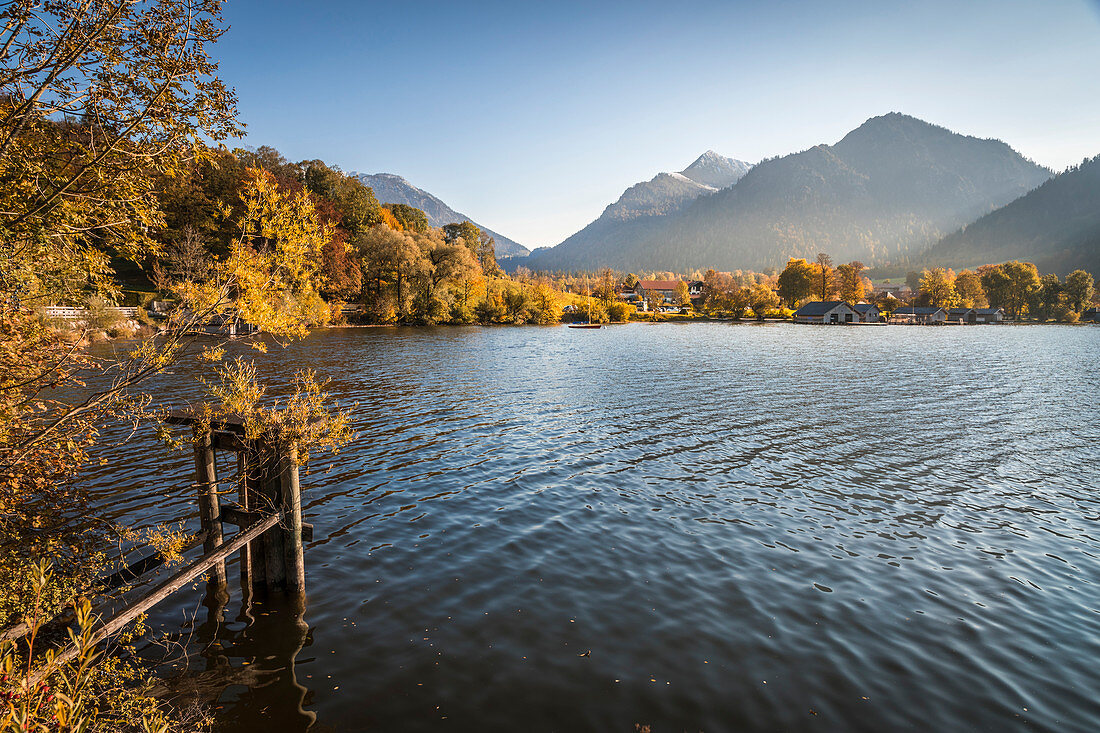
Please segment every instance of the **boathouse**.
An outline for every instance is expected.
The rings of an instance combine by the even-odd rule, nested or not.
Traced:
[[[867,303],[857,303],[851,307],[859,314],[859,322],[864,323],[879,323],[883,321],[881,312],[876,305]]]
[[[976,313],[973,308],[958,307],[956,308],[950,308],[948,311],[947,322],[952,323],[969,324],[976,323]]]
[[[853,308],[843,301],[814,301],[805,304],[796,311],[793,318],[795,323],[835,324],[852,323],[860,322],[859,314]]]
[[[944,324],[948,317],[947,310],[941,307],[921,307],[905,306],[895,310],[891,320],[895,323],[929,325]]]
[[[1003,308],[975,308],[973,311],[975,315],[974,323],[1001,323],[1004,319],[1004,312]]]

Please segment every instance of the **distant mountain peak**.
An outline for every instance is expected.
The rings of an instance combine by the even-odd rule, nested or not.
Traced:
[[[708,149],[695,160],[692,165],[713,161],[728,160],[726,157],[721,155],[712,149]]]
[[[738,181],[752,166],[746,162],[723,156],[712,150],[708,150],[701,155],[689,166],[680,172],[683,176],[703,185],[722,190]]]
[[[943,138],[974,139],[943,127],[900,112],[891,112],[886,114],[870,118],[846,135],[838,145],[857,140],[872,139],[890,139],[898,137],[913,139],[932,139],[938,137]]]

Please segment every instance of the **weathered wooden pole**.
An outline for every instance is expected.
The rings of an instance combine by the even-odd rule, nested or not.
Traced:
[[[291,443],[283,448],[279,460],[280,475],[281,523],[283,538],[287,590],[292,593],[303,593],[305,589],[305,576],[301,505],[301,491],[299,479],[298,453],[296,443]]]
[[[220,504],[217,494],[217,483],[213,444],[211,431],[207,430],[195,436],[194,451],[200,520],[202,531],[206,533],[203,543],[204,553],[210,553],[218,549],[223,543],[223,534],[220,513]],[[224,591],[226,587],[226,573],[224,559],[212,566],[207,580],[215,591]]]
[[[262,494],[264,468],[265,464],[262,444],[255,440],[247,454],[246,462],[247,466],[245,499],[248,503],[243,507],[250,511],[259,511],[270,510],[266,503]],[[266,565],[264,555],[264,539],[260,537],[247,544],[250,587],[252,593],[266,588]]]
[[[249,510],[249,450],[242,450],[237,452],[238,484],[238,503],[243,510]],[[246,590],[251,591],[252,587],[252,574],[251,545],[245,545],[242,549],[239,556],[239,566],[242,585]]]
[[[277,443],[273,441],[265,441],[262,476],[260,480],[263,499],[268,511],[281,515],[281,482],[279,458],[276,452]],[[282,531],[274,530],[264,534],[264,556],[267,588],[274,590],[285,590],[287,573]]]

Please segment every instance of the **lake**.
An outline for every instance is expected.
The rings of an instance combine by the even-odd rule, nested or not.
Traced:
[[[197,589],[175,595],[149,618],[186,650],[194,681],[224,687],[215,709],[220,731],[610,731],[853,730],[1100,730],[1100,328],[1087,326],[849,327],[704,323],[615,326],[593,331],[555,327],[326,330],[257,358],[260,374],[279,394],[295,369],[307,366],[332,379],[330,390],[353,414],[359,439],[335,456],[316,456],[302,479],[305,518],[317,532],[306,550],[308,602],[301,610],[275,597],[248,605],[235,584],[222,621]],[[149,522],[195,516],[190,453],[156,453],[148,430],[114,452],[120,459],[90,479],[113,514]],[[157,399],[177,405],[198,392],[185,369],[157,382]]]

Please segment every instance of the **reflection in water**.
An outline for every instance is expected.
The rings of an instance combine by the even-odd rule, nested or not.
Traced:
[[[549,328],[360,329],[324,332],[257,362],[276,395],[303,365],[332,378],[336,397],[354,408],[358,442],[303,474],[303,511],[317,533],[306,549],[309,630],[300,608],[275,597],[211,608],[188,644],[195,676],[208,675],[221,731],[302,731],[361,731],[631,730],[639,723],[655,730],[1100,730],[1100,678],[1094,668],[1100,653],[1100,497],[1100,327],[828,328],[710,324],[655,326],[637,325],[589,331]],[[121,459],[92,478],[114,513],[153,522],[194,516],[188,455],[174,454],[156,466]],[[174,631],[199,598],[182,592],[152,614],[153,625]],[[180,401],[197,393],[192,374],[166,375],[157,391]]]
[[[306,597],[263,592],[236,602],[227,594],[207,590],[203,599],[206,620],[193,628],[187,643],[193,651],[188,664],[168,671],[168,695],[180,705],[202,704],[213,709],[218,719],[232,721],[229,729],[236,731],[315,731],[316,713],[308,709],[311,703],[309,688],[299,678],[299,665],[311,665],[315,660],[310,656],[300,657],[304,649],[312,644],[310,629],[305,620]],[[226,615],[236,608],[236,616],[230,621]]]

